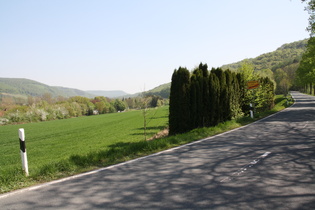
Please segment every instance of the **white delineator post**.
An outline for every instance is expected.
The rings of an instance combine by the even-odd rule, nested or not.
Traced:
[[[29,176],[28,165],[26,150],[25,140],[25,136],[24,129],[22,128],[20,129],[19,130],[19,136],[20,144],[20,148],[22,163],[22,168],[25,172],[25,175],[28,176]]]
[[[253,111],[253,106],[251,102],[250,105],[250,114],[251,118],[254,118]]]

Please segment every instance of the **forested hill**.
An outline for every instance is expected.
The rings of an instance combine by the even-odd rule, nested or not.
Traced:
[[[274,51],[272,52],[266,53],[254,58],[245,59],[241,61],[235,63],[224,65],[220,68],[225,69],[235,70],[240,67],[242,62],[246,61],[253,64],[255,68],[255,70],[260,71],[258,70],[268,69],[272,70],[274,73],[277,69],[281,68],[282,69],[287,66],[301,62],[300,61],[302,56],[305,51],[308,39],[303,39],[305,40],[298,41],[291,43],[285,44],[280,47]]]
[[[74,96],[95,97],[95,96],[86,92],[76,89],[61,87],[49,86],[45,84],[35,81],[27,79],[15,78],[0,78],[0,93],[4,93],[8,94],[17,95],[41,96],[48,93],[49,94],[54,97],[60,96],[69,97]]]
[[[170,89],[171,83],[165,83],[167,84],[163,84],[151,90],[145,92],[146,95],[155,95],[159,96],[163,98],[169,98],[170,93]]]

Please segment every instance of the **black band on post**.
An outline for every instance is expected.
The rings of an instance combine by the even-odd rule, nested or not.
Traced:
[[[20,138],[20,149],[24,154],[26,150],[26,145],[24,140],[23,142]]]

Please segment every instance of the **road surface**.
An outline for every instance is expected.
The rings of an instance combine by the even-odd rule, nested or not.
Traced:
[[[304,95],[297,92],[292,92],[296,100],[295,105],[275,115],[250,125],[213,137],[208,138],[194,143],[144,158],[70,178],[6,194],[0,195],[0,209],[126,209],[315,209],[315,97]]]

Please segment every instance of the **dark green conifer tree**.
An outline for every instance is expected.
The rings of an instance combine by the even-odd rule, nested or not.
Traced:
[[[200,81],[202,84],[202,109],[201,118],[202,120],[200,126],[201,124],[201,127],[209,126],[210,124],[210,104],[211,102],[209,96],[209,72],[207,64],[204,64],[200,63],[199,68],[201,70],[202,74],[202,80]]]
[[[216,75],[218,78],[220,85],[219,84],[220,90],[219,88],[220,94],[218,95],[220,95],[218,111],[218,117],[219,123],[224,122],[226,118],[225,117],[226,113],[225,112],[227,106],[226,104],[228,101],[227,97],[227,93],[226,78],[225,74],[223,70],[219,68],[211,70],[216,74]]]
[[[172,78],[170,98],[170,103],[169,126],[169,132],[171,136],[178,133],[183,133],[189,130],[191,126],[190,125],[190,102],[189,98],[190,94],[189,88],[190,84],[190,72],[185,68],[179,67],[179,69],[174,71]]]
[[[245,82],[243,75],[241,73],[237,73],[237,75],[236,75],[239,86],[239,91],[241,92],[239,92],[241,113],[246,114],[249,112],[249,105],[248,107],[249,102],[246,101],[245,98],[246,85]]]
[[[200,89],[196,86],[198,86],[197,79],[195,74],[192,74],[191,78],[190,91],[190,111],[191,129],[197,128],[196,127],[198,126],[197,115],[197,89]]]
[[[209,117],[210,123],[209,121],[210,126],[214,126],[218,124],[220,116],[219,115],[220,97],[220,83],[218,78],[215,73],[211,71],[211,72],[209,76],[209,99],[211,103],[210,104],[209,110],[210,110]]]
[[[171,83],[170,92],[169,111],[169,131],[170,135],[175,134],[178,129],[178,123],[177,123],[179,119],[179,111],[178,106],[180,105],[179,102],[179,84],[178,71],[175,69],[172,76]]]
[[[234,90],[233,87],[233,76],[231,71],[229,70],[224,71],[224,72],[226,79],[225,93],[224,110],[224,116],[223,121],[227,121],[232,119],[233,114],[232,111]]]

